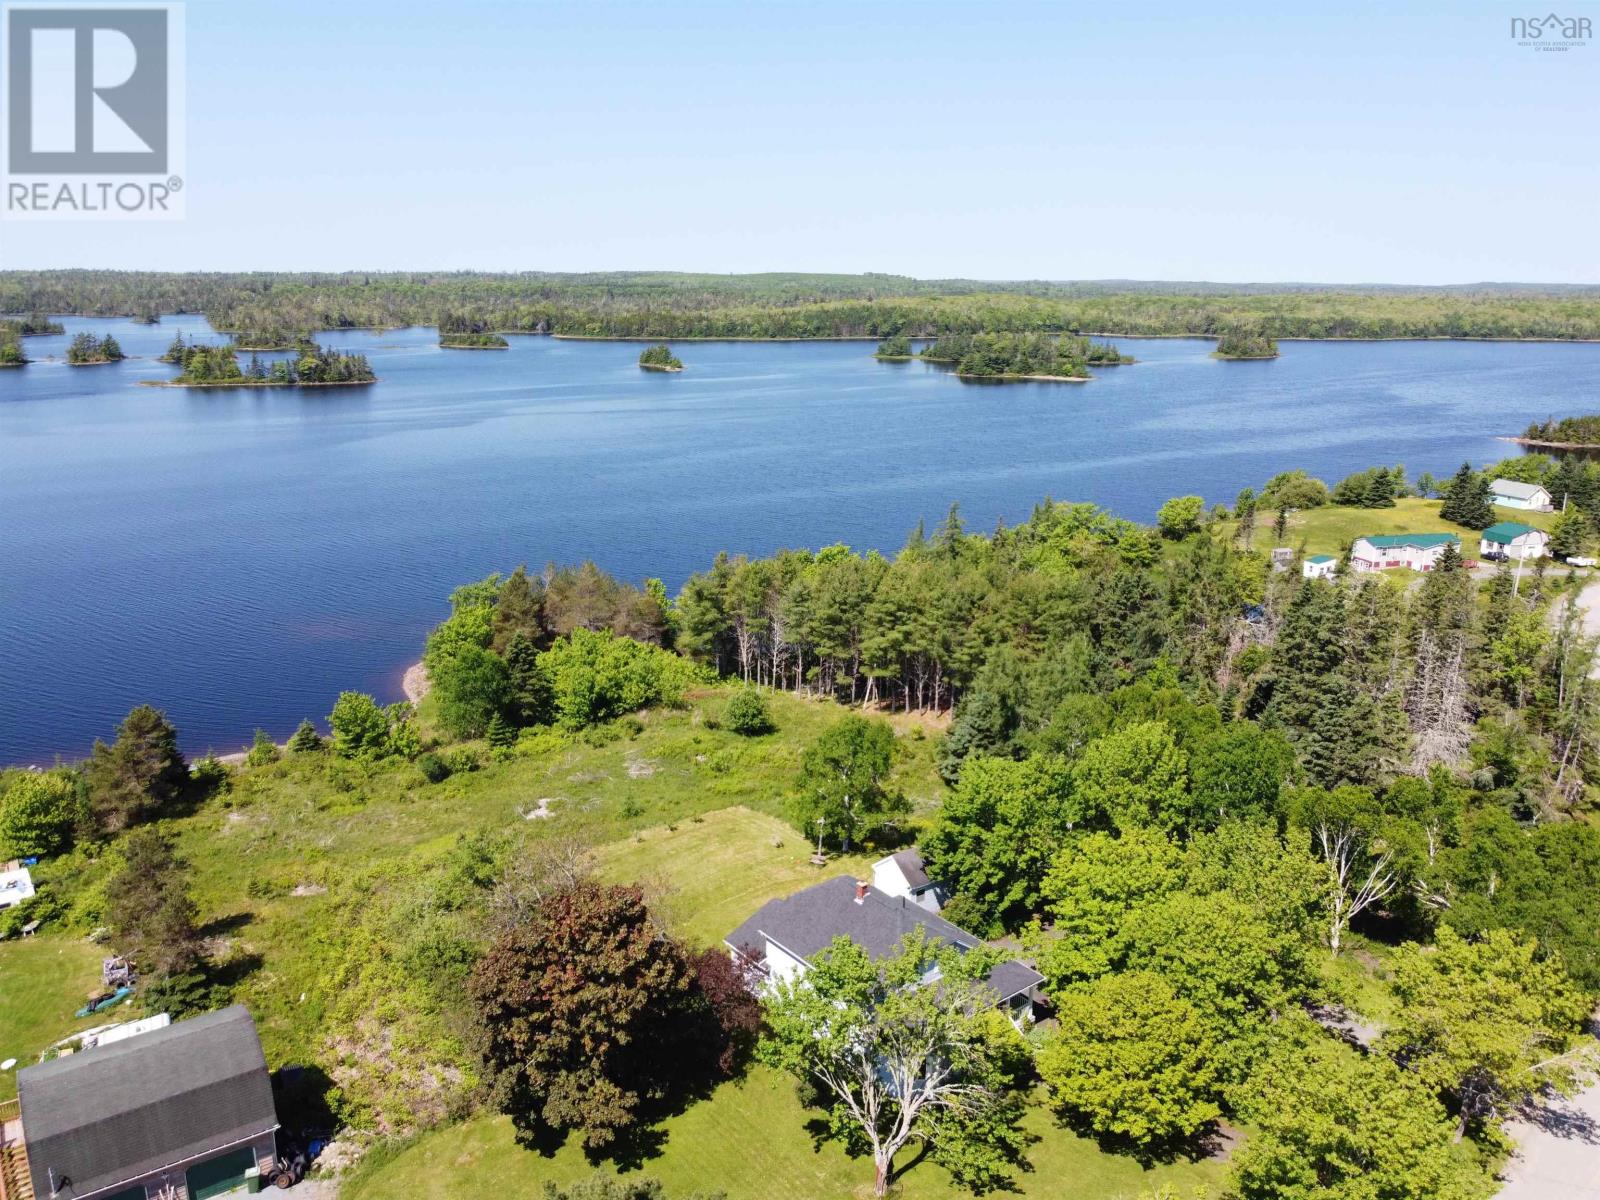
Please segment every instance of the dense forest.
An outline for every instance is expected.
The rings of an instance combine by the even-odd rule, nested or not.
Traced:
[[[230,345],[209,345],[185,341],[179,333],[160,360],[183,368],[173,383],[182,386],[320,386],[365,384],[375,382],[376,377],[366,356],[333,351],[311,343],[295,357],[280,359],[268,364],[253,353],[246,367],[240,367],[236,350]]]
[[[1242,325],[1276,338],[1492,337],[1565,339],[1600,338],[1600,289],[1578,287],[1325,288],[1290,285],[1233,285],[1112,281],[1075,283],[920,280],[888,275],[700,275],[673,273],[521,274],[437,273],[233,273],[177,274],[90,271],[0,272],[0,311],[110,316],[170,312],[202,312],[218,330],[319,330],[435,324],[461,314],[486,330],[682,340],[687,337],[880,337],[983,331],[1218,335]]]
[[[639,356],[639,364],[642,368],[663,371],[682,371],[683,363],[664,342],[646,348]]]

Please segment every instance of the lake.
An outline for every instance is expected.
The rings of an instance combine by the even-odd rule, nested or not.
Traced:
[[[209,334],[200,317],[169,317],[159,325],[66,318],[67,336],[26,339],[30,358],[62,357],[72,332],[114,333],[132,358],[118,365],[71,368],[56,360],[0,374],[0,763],[80,756],[138,702],[165,708],[190,752],[238,749],[258,726],[281,739],[306,715],[321,721],[340,689],[366,690],[389,702],[456,584],[516,566],[591,559],[625,579],[661,576],[673,590],[722,549],[753,554],[837,542],[894,551],[920,518],[934,525],[955,500],[972,529],[1022,521],[1041,497],[1088,500],[1145,521],[1167,496],[1199,492],[1212,504],[1298,465],[1329,481],[1380,462],[1440,474],[1517,452],[1494,435],[1517,433],[1532,419],[1592,410],[1600,345],[1421,342],[1284,344],[1276,362],[1220,363],[1205,340],[1116,339],[1140,363],[1102,370],[1091,384],[967,384],[928,364],[874,362],[871,343],[677,343],[683,374],[638,370],[639,345],[513,336],[508,352],[440,351],[433,329],[321,335],[325,345],[368,354],[382,382],[364,389],[189,390],[138,387],[174,372],[155,360],[176,332]]]

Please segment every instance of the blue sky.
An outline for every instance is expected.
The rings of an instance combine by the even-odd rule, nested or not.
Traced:
[[[1599,282],[1600,40],[1560,55],[1523,49],[1508,34],[1518,4],[978,3],[570,3],[383,0],[188,0],[188,220],[169,224],[29,224],[0,227],[0,266],[184,269],[618,269],[884,271],[929,276],[1443,283],[1488,280]],[[1600,5],[1569,6],[1600,24]]]

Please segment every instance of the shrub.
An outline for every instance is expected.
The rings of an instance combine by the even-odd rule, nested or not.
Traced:
[[[686,686],[697,676],[692,664],[670,652],[605,631],[595,632],[579,627],[539,656],[538,665],[552,686],[557,723],[571,731],[599,723],[650,705],[680,703]]]
[[[247,764],[254,767],[269,765],[279,759],[279,750],[265,730],[256,729],[252,745],[246,756]]]
[[[13,777],[0,796],[0,857],[51,856],[70,848],[74,830],[82,814],[78,790],[73,780],[58,773],[21,772]]]
[[[442,782],[452,774],[452,768],[442,757],[435,753],[429,752],[421,755],[417,760],[417,764],[425,779],[430,783],[436,784]]]
[[[302,721],[288,742],[288,750],[294,754],[299,754],[313,752],[323,748],[323,741],[311,722],[307,719]]]
[[[725,709],[722,720],[723,727],[731,732],[744,736],[757,736],[771,731],[774,727],[768,704],[760,692],[753,688],[747,687],[732,695]]]
[[[382,756],[388,749],[389,718],[371,696],[347,690],[340,695],[329,717],[336,752],[346,758],[374,758]]]

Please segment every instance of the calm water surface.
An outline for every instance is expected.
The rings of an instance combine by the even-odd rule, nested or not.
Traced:
[[[673,589],[721,549],[754,553],[834,541],[892,551],[921,517],[932,523],[956,500],[972,528],[1022,520],[1042,496],[1090,500],[1143,520],[1169,495],[1196,492],[1214,504],[1293,465],[1330,480],[1379,462],[1439,473],[1513,452],[1493,438],[1549,415],[1595,410],[1600,345],[1443,343],[1286,343],[1277,362],[1219,364],[1205,341],[1118,339],[1141,363],[1105,371],[1091,384],[967,385],[926,364],[877,364],[867,343],[681,343],[682,375],[639,371],[638,345],[514,337],[509,352],[440,351],[432,329],[323,336],[324,344],[369,354],[382,382],[367,389],[192,391],[137,386],[173,373],[155,359],[176,332],[209,333],[199,317],[148,326],[68,318],[66,337],[27,339],[31,358],[61,357],[74,331],[114,332],[133,360],[83,369],[45,361],[0,374],[0,763],[80,755],[136,702],[165,707],[190,751],[237,749],[257,725],[280,737],[349,687],[397,700],[401,675],[458,583],[517,565],[590,558],[626,579],[659,574]]]

